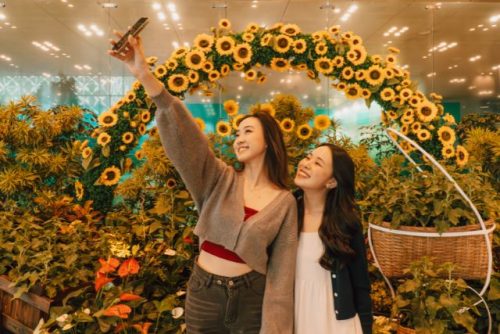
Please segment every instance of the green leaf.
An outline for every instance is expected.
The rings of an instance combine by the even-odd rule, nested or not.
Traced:
[[[491,301],[500,299],[500,280],[496,278],[492,278],[492,279],[490,283],[490,288],[488,294],[488,300],[490,300]]]

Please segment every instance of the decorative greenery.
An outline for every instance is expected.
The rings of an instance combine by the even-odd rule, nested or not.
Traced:
[[[397,290],[396,301],[393,305],[393,316],[399,317],[401,325],[415,329],[417,333],[431,333],[435,334],[452,333],[454,329],[466,329],[468,333],[476,333],[475,326],[479,313],[474,304],[478,299],[468,288],[467,283],[461,279],[451,279],[453,265],[449,263],[439,266],[434,265],[428,257],[414,263],[405,271],[412,276],[402,281]],[[439,274],[443,272],[447,274],[447,279],[439,278]]]
[[[497,113],[484,112],[480,113],[473,113],[465,115],[460,122],[457,127],[457,135],[464,140],[467,135],[467,132],[474,128],[479,128],[495,132],[499,129],[500,123],[500,115]]]
[[[401,225],[410,226],[435,227],[438,232],[443,232],[453,226],[461,226],[477,223],[477,219],[468,205],[449,180],[447,180],[437,168],[427,171],[419,172],[411,165],[403,166],[404,157],[396,155],[383,160],[381,166],[374,175],[368,187],[370,189],[365,197],[359,202],[363,215],[364,220],[370,223],[379,224],[383,222],[389,222],[394,229]],[[448,171],[474,203],[484,219],[494,219],[499,216],[498,195],[487,181],[487,175],[476,169],[473,173],[462,174],[455,168],[448,166]]]

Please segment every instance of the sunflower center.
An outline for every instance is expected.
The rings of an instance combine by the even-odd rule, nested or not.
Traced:
[[[231,43],[227,41],[225,41],[221,43],[221,48],[225,51],[226,51],[231,49]]]
[[[282,60],[280,60],[276,62],[276,66],[280,67],[284,67],[286,66],[286,62]]]
[[[301,135],[305,136],[309,134],[309,130],[306,128],[302,128],[300,132],[301,134]]]
[[[247,57],[249,53],[247,49],[245,48],[240,48],[238,52],[238,55],[242,58],[243,58]]]
[[[184,83],[184,79],[180,77],[178,77],[173,80],[174,84],[174,85],[178,86],[182,86]]]
[[[200,55],[196,54],[195,54],[191,56],[191,62],[196,65],[200,63],[201,63],[202,59]]]
[[[371,72],[370,73],[370,78],[375,80],[379,79],[381,75],[379,71],[373,71]]]
[[[116,177],[116,173],[113,171],[107,171],[105,175],[107,180],[112,180]]]
[[[103,123],[112,123],[113,119],[113,117],[111,116],[106,116],[103,121],[105,122]]]
[[[443,140],[447,141],[451,139],[451,135],[450,133],[445,131],[445,132],[442,133],[442,136]]]
[[[431,115],[432,112],[430,108],[428,107],[423,107],[421,110],[422,114],[426,116],[427,116]]]
[[[357,89],[353,87],[352,89],[351,87],[348,91],[348,94],[352,96],[358,95],[357,94]]]
[[[320,66],[322,69],[326,69],[325,70],[330,68],[330,63],[326,61],[322,61],[321,63],[320,61]]]
[[[281,39],[278,39],[278,43],[277,43],[279,47],[284,48],[288,46],[288,42],[287,39],[283,38],[279,38]]]
[[[208,47],[209,46],[209,42],[206,40],[201,40],[199,44],[202,48]]]
[[[284,31],[288,34],[294,34],[295,32],[296,31],[292,28],[288,28]]]

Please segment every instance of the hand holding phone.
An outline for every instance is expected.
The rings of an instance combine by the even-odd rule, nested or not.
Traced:
[[[122,52],[124,48],[128,45],[128,36],[132,36],[135,38],[145,27],[149,22],[149,19],[146,17],[141,17],[120,39],[117,43],[113,45],[112,50],[113,51],[117,53],[118,53]]]

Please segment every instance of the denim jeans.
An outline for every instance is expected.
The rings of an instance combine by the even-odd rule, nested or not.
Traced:
[[[262,305],[266,281],[266,276],[255,271],[236,277],[227,277],[215,275],[207,272],[195,263],[193,272],[187,284],[186,315],[187,334],[194,334],[202,333],[207,334],[248,334],[259,333],[261,325]]]

